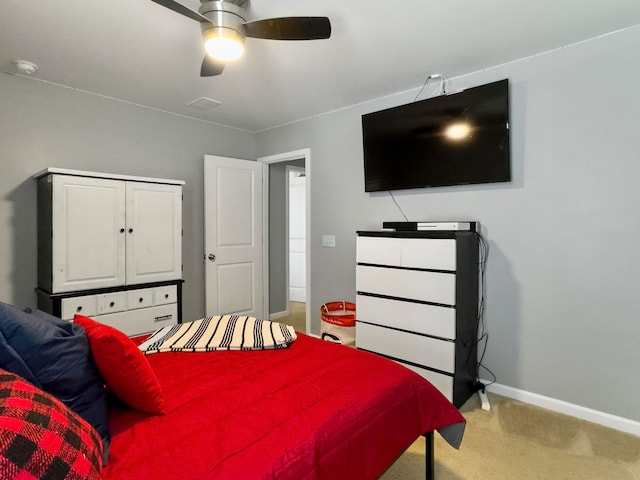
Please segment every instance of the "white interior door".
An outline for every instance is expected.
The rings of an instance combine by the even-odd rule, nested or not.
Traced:
[[[296,302],[306,302],[306,178],[304,169],[288,166],[287,170],[288,184],[288,208],[289,216],[288,220],[289,270],[289,300]]]
[[[205,155],[204,163],[205,183],[205,253],[206,315],[234,313],[268,319],[264,301],[263,236],[263,179],[265,166],[258,162],[209,155]]]

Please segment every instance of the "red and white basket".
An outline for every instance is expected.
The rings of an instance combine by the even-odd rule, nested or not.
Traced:
[[[324,340],[351,346],[355,346],[355,330],[356,320],[355,315],[356,311],[356,307],[354,303],[342,301],[329,302],[321,306],[321,338]]]

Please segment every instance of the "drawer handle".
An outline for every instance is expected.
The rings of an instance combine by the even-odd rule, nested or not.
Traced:
[[[109,306],[112,308],[116,305],[115,304],[114,302],[110,302]]]
[[[169,294],[165,294],[165,299],[168,299],[169,298]]]
[[[139,303],[142,303],[144,301],[143,297],[140,297],[139,299]]]
[[[76,308],[76,312],[78,312],[82,311],[83,307],[82,306],[79,306]]]

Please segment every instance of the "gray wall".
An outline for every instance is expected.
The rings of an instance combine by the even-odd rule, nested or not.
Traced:
[[[453,79],[449,90],[510,78],[513,181],[508,184],[411,190],[396,193],[397,201],[411,220],[478,219],[483,225],[482,232],[491,246],[488,264],[486,321],[490,336],[485,364],[496,373],[499,383],[635,420],[640,422],[640,382],[638,378],[640,326],[640,249],[638,245],[640,202],[637,126],[640,115],[640,96],[638,92],[640,27]],[[265,156],[310,147],[311,161],[307,169],[311,199],[311,282],[309,288],[312,313],[311,331],[319,333],[319,305],[333,299],[355,300],[355,230],[380,228],[383,220],[403,220],[387,193],[369,194],[364,193],[360,116],[365,113],[412,101],[417,91],[406,92],[258,134],[257,156]],[[336,234],[336,248],[322,248],[320,243],[322,234]]]
[[[255,135],[87,94],[29,79],[0,73],[0,300],[24,306],[37,304],[34,289],[36,285],[36,182],[30,177],[35,173],[50,166],[74,169],[185,180],[183,212],[184,220],[184,319],[200,318],[204,313],[203,216],[203,156],[207,153],[255,160]]]

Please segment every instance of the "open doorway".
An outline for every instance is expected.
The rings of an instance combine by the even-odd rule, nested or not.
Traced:
[[[287,187],[288,197],[287,201],[288,213],[288,240],[287,245],[288,257],[288,316],[281,321],[292,326],[298,331],[306,332],[306,302],[307,298],[306,279],[306,176],[304,167],[292,165],[286,165],[287,177]]]
[[[309,194],[310,180],[309,171],[310,151],[306,149],[257,159],[268,165],[268,220],[265,235],[268,240],[268,283],[269,319],[292,324],[297,331],[308,333],[310,320],[309,305],[309,230],[310,221]]]
[[[290,302],[306,303],[306,178],[305,169],[297,166],[287,165],[288,195],[288,264],[289,280],[288,285]]]

